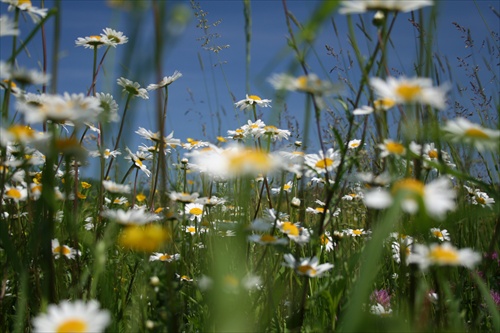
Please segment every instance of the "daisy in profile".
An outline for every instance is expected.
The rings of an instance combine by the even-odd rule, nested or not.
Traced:
[[[381,209],[391,206],[396,196],[402,196],[401,206],[402,210],[411,214],[415,214],[419,209],[423,209],[431,216],[438,219],[443,219],[446,213],[455,209],[456,204],[455,202],[456,194],[449,179],[445,177],[440,177],[426,185],[417,179],[409,178],[399,180],[394,183],[390,191],[384,188],[371,189],[365,193],[363,200],[366,206],[370,208]],[[424,207],[420,207],[422,203]]]
[[[160,220],[160,218],[157,214],[153,214],[145,211],[145,209],[141,208],[135,209],[130,209],[126,211],[121,209],[115,210],[111,210],[109,209],[102,212],[102,216],[123,225],[143,225],[151,222]]]
[[[371,232],[367,231],[366,231],[362,228],[360,229],[349,229],[343,230],[343,234],[349,236],[354,237],[358,237],[369,234]]]
[[[89,49],[99,48],[103,46],[107,42],[101,37],[103,36],[96,35],[92,35],[90,36],[82,37],[78,37],[75,41],[76,46],[82,46],[85,48],[91,48]]]
[[[182,73],[176,70],[171,76],[166,76],[157,84],[149,84],[146,89],[149,91],[154,90],[155,90],[169,86],[172,83],[181,77],[182,77]]]
[[[16,8],[28,14],[34,23],[38,23],[47,16],[48,8],[40,8],[32,6],[31,0],[2,0],[2,2],[9,4],[8,11],[12,11],[16,9]]]
[[[132,161],[134,166],[139,169],[145,173],[147,177],[151,177],[151,172],[143,162],[144,160],[148,160],[152,159],[152,157],[150,153],[138,152],[136,154],[132,153],[130,149],[127,147],[125,148],[128,154],[129,155],[124,158]]]
[[[407,12],[412,11],[428,6],[433,5],[433,0],[413,0],[409,1],[393,0],[345,0],[340,2],[342,7],[338,10],[340,14],[349,14],[364,13],[368,11],[396,11]]]
[[[323,155],[323,151],[320,150],[318,154],[307,154],[305,157],[305,165],[309,168],[305,175],[309,177],[313,175],[322,174],[329,172],[335,169],[339,165],[341,160],[339,151],[334,151],[334,149],[330,147]]]
[[[320,241],[321,247],[324,251],[329,252],[333,250],[336,245],[331,237],[329,232],[328,231],[324,231],[326,232],[320,236]]]
[[[284,245],[288,244],[288,240],[285,238],[278,238],[274,236],[269,234],[265,234],[261,235],[254,234],[249,236],[248,235],[248,240],[252,242],[255,242],[262,245]]]
[[[441,241],[450,241],[450,239],[449,232],[445,229],[435,228],[431,228],[430,231],[431,235]]]
[[[185,214],[189,215],[189,219],[192,221],[197,220],[197,222],[200,222],[204,214],[204,208],[202,204],[196,203],[190,203],[185,205]]]
[[[200,195],[196,192],[192,193],[178,192],[171,192],[169,195],[170,199],[177,202],[187,203],[191,203],[195,201],[199,196]]]
[[[375,93],[381,98],[388,98],[393,100],[398,104],[406,104],[419,103],[429,105],[438,109],[444,109],[446,106],[446,96],[449,86],[447,85],[436,87],[432,86],[432,80],[428,78],[407,78],[403,76],[398,78],[390,77],[385,80],[375,77],[370,79],[370,84]],[[397,1],[403,3],[405,2]]]
[[[487,150],[496,151],[498,148],[500,140],[500,130],[486,128],[471,122],[464,118],[456,118],[456,119],[448,121],[442,129],[445,133],[446,137],[452,142],[462,142],[466,144],[473,145],[477,150],[482,151]]]
[[[51,244],[52,248],[52,252],[54,256],[55,259],[59,259],[62,255],[63,256],[69,259],[74,259],[75,257],[80,255],[80,251],[72,248],[66,245],[63,245],[59,243],[58,239],[53,239]]]
[[[47,313],[39,314],[32,320],[34,333],[49,332],[80,332],[95,333],[104,332],[105,328],[111,323],[111,317],[108,311],[100,309],[100,305],[98,301],[92,300],[86,303],[82,300],[70,301],[64,300],[59,305],[51,304],[47,306]]]
[[[333,264],[327,263],[322,264],[318,264],[319,260],[317,257],[307,258],[302,258],[298,260],[291,254],[285,254],[284,257],[285,261],[282,265],[286,267],[294,268],[297,274],[301,275],[305,275],[311,277],[319,277],[329,270],[333,268]]]
[[[128,37],[123,34],[122,32],[109,28],[105,28],[101,34],[101,36],[104,41],[106,45],[110,46],[115,47],[118,45],[124,44],[128,42]]]
[[[169,262],[176,261],[180,259],[180,254],[177,254],[171,255],[167,253],[164,253],[156,252],[151,255],[150,256],[149,261],[156,261]]]
[[[291,134],[289,130],[278,129],[276,126],[269,125],[264,127],[264,130],[262,135],[269,137],[272,141],[276,141],[276,140],[280,141],[283,139],[288,140],[288,139],[290,135]]]
[[[316,74],[312,73],[304,76],[295,77],[287,74],[275,74],[268,80],[271,84],[276,90],[283,90],[296,91],[310,93],[317,95],[329,95],[337,92],[340,90],[338,86],[328,81],[321,80]]]
[[[273,101],[268,99],[263,99],[256,95],[250,95],[246,94],[246,98],[235,103],[235,106],[242,110],[250,109],[256,106],[263,107],[271,107],[270,103]]]
[[[117,84],[123,87],[123,92],[126,92],[133,96],[137,96],[143,99],[149,99],[148,93],[146,89],[142,88],[141,88],[140,84],[136,82],[132,82],[132,81],[122,77],[121,77],[117,79]]]
[[[97,93],[95,97],[99,100],[100,106],[103,111],[102,112],[100,116],[104,118],[104,122],[105,121],[117,122],[119,119],[118,112],[117,114],[118,109],[118,105],[111,94],[107,93]]]
[[[425,270],[431,265],[446,266],[463,266],[472,269],[481,259],[481,255],[469,248],[458,249],[448,242],[445,242],[441,244],[432,244],[428,246],[420,244],[415,244],[410,254],[407,259],[408,263],[413,263],[419,265],[420,269]]]
[[[105,190],[111,193],[118,193],[123,194],[130,193],[132,188],[128,185],[124,185],[108,180],[104,180],[103,179],[102,184]]]

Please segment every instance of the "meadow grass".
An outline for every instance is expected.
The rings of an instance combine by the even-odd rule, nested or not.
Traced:
[[[212,21],[201,3],[189,3],[202,35],[198,56],[208,97],[210,84],[217,92],[206,106],[218,121],[217,140],[175,139],[166,126],[169,97],[183,73],[165,73],[162,61],[172,31],[162,27],[175,17],[181,25],[184,10],[159,2],[115,2],[136,12],[131,37],[107,27],[101,34],[77,38],[76,45],[89,50],[94,62],[87,91],[77,95],[57,92],[59,33],[61,8],[59,0],[51,10],[39,9],[27,1],[6,1],[11,11],[1,17],[2,47],[12,42],[12,54],[1,62],[2,109],[0,175],[0,332],[143,332],[202,332],[213,331],[246,332],[405,331],[412,332],[500,331],[500,217],[499,120],[498,33],[484,22],[491,35],[484,41],[475,41],[467,27],[453,23],[471,54],[459,59],[458,68],[435,49],[437,5],[431,2],[323,1],[306,21],[300,23],[282,0],[288,33],[287,55],[293,55],[289,72],[266,76],[276,95],[259,97],[251,91],[252,1],[243,1],[247,95],[235,97],[227,83],[222,54],[228,45],[221,45],[214,30],[222,21]],[[119,104],[108,91],[98,92],[110,49],[129,47],[122,62],[126,68],[134,68],[131,56],[142,21],[138,14],[151,15],[154,23],[153,51],[147,69],[138,66],[137,77],[115,77],[123,95]],[[393,40],[394,27],[401,19],[414,28],[416,57],[412,69],[399,68],[392,58],[398,47]],[[153,105],[156,128],[133,129],[144,142],[140,147],[128,147],[127,125],[140,98]],[[37,37],[54,48],[41,56],[42,71],[25,69],[17,59]],[[339,44],[315,50],[315,35],[329,25]],[[224,110],[232,108],[243,125],[235,129],[221,127]],[[305,103],[298,118],[287,112],[287,100],[301,95]],[[348,40],[339,37],[335,17],[347,15]],[[156,82],[143,87],[137,82],[143,70],[155,73]],[[33,20],[32,30],[21,42],[18,31],[29,28],[20,18],[23,14]],[[91,162],[98,177],[82,175],[81,167]],[[53,19],[56,33],[48,37],[43,25]],[[226,92],[216,85],[215,71],[224,77]],[[312,73],[311,58],[320,61],[322,72]],[[462,70],[470,82],[453,82]],[[265,124],[262,118],[272,107],[273,115]],[[227,106],[219,95],[230,96],[233,103]]]

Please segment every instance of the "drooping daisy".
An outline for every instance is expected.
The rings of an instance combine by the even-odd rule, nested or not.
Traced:
[[[334,151],[334,148],[330,148],[324,153],[320,150],[318,154],[307,154],[305,157],[305,165],[309,168],[306,172],[306,176],[310,177],[317,174],[323,174],[331,171],[335,169],[340,163],[340,155],[339,151]]]
[[[119,119],[118,112],[117,114],[118,109],[118,105],[111,94],[107,93],[96,93],[96,97],[99,101],[101,109],[103,110],[100,116],[103,120],[104,121],[117,122]]]
[[[9,4],[8,11],[12,11],[16,8],[28,14],[34,23],[38,23],[42,20],[39,20],[47,16],[48,8],[40,8],[32,6],[31,0],[2,0],[2,2]]]
[[[332,238],[331,237],[329,232],[327,231],[325,231],[325,233],[321,235],[319,239],[320,241],[321,247],[324,251],[329,252],[333,250],[336,244],[334,243]]]
[[[58,239],[52,239],[51,245],[53,254],[55,259],[59,259],[62,255],[63,256],[69,259],[74,259],[75,257],[80,255],[80,251],[72,248],[66,245],[63,245],[59,243]]]
[[[171,255],[167,253],[164,253],[156,252],[151,255],[150,256],[149,261],[158,261],[169,262],[176,261],[180,259],[180,254],[177,254]]]
[[[128,154],[129,155],[125,157],[125,159],[129,159],[133,162],[134,166],[141,170],[142,171],[149,177],[151,176],[151,172],[143,162],[145,160],[153,159],[152,158],[151,154],[147,153],[145,154],[142,152],[137,152],[136,154],[132,153],[130,149],[127,147],[125,148]]]
[[[386,81],[376,77],[370,79],[370,84],[375,93],[382,98],[389,98],[400,104],[406,104],[419,103],[432,106],[438,109],[444,109],[446,106],[446,96],[449,86],[447,85],[436,87],[432,87],[432,80],[428,78],[407,78],[403,76],[398,78],[388,77]]]
[[[156,90],[168,86],[175,81],[181,77],[182,77],[182,73],[176,70],[171,76],[166,76],[157,84],[149,84],[146,89],[149,91],[154,90]]]
[[[271,104],[272,100],[266,99],[261,99],[259,96],[255,95],[250,95],[246,94],[246,98],[235,103],[236,108],[237,107],[241,109],[240,110],[250,109],[255,106],[264,107],[271,107],[270,102]]]
[[[462,142],[473,146],[480,151],[488,150],[497,151],[500,140],[500,130],[486,128],[471,122],[464,118],[457,118],[453,120],[449,120],[442,129],[445,133],[446,137],[452,142]]]
[[[390,155],[399,157],[405,155],[406,153],[406,149],[403,144],[394,141],[389,139],[385,139],[383,143],[378,145],[378,148],[381,149],[380,157],[384,158]]]
[[[421,208],[422,208],[431,216],[438,219],[443,219],[448,211],[453,211],[456,205],[455,200],[456,194],[449,179],[445,177],[441,177],[427,184],[415,179],[409,178],[400,180],[394,183],[390,192],[385,189],[379,188],[370,190],[365,193],[363,201],[367,207],[381,209],[389,207],[394,202],[394,197],[398,196],[402,196],[401,207],[406,213],[415,214]],[[424,207],[418,207],[423,203]]]
[[[204,214],[204,209],[203,205],[196,203],[190,203],[185,205],[185,214],[188,214],[191,221],[195,220],[195,219],[199,222],[200,222]]]
[[[110,46],[115,47],[118,45],[124,44],[128,42],[128,37],[123,34],[122,32],[109,28],[105,28],[101,34],[101,36],[104,41],[106,45]]]
[[[129,93],[129,94],[133,96],[137,96],[143,99],[149,99],[149,96],[147,90],[143,88],[141,88],[140,84],[136,82],[132,82],[132,81],[122,77],[121,76],[118,80],[117,78],[117,84],[123,87],[123,92]]]
[[[454,266],[460,265],[472,269],[481,259],[481,255],[469,248],[458,249],[448,242],[445,242],[441,244],[432,244],[428,246],[420,244],[415,244],[408,258],[408,263],[414,263],[419,265],[420,269],[425,270],[431,265],[436,265],[441,266],[445,265]]]
[[[130,209],[126,211],[121,209],[115,210],[111,210],[109,209],[102,212],[102,216],[114,221],[120,224],[127,225],[143,225],[151,222],[160,220],[160,217],[156,214],[154,214],[147,212],[142,207],[137,209]]]
[[[450,241],[450,239],[449,232],[445,229],[435,228],[431,228],[430,231],[431,235],[440,240],[441,241]]]
[[[47,313],[39,314],[32,320],[34,333],[51,332],[78,332],[95,333],[104,332],[105,328],[111,323],[111,317],[108,311],[100,309],[100,304],[95,299],[85,303],[83,300],[70,301],[64,300],[58,305],[52,304],[48,305]]]
[[[347,14],[364,13],[368,11],[396,11],[407,12],[412,11],[428,6],[433,5],[433,0],[412,0],[408,1],[394,0],[345,0],[340,2],[342,7],[338,10],[340,14]]]
[[[298,260],[291,254],[285,254],[284,257],[285,261],[282,266],[289,267],[295,269],[296,273],[300,275],[305,275],[311,277],[319,277],[329,270],[333,268],[333,264],[325,263],[320,265],[318,264],[319,260],[317,257],[307,258],[302,258]]]
[[[0,18],[0,36],[18,36],[20,32],[16,25],[15,21],[14,21],[7,15],[1,15]]]

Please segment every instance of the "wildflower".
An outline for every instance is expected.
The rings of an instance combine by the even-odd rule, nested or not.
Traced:
[[[333,250],[335,246],[335,244],[332,239],[329,232],[325,231],[325,233],[320,236],[319,241],[320,239],[321,248],[327,252],[329,252]]]
[[[385,308],[390,308],[390,301],[391,297],[387,290],[383,289],[379,290],[374,290],[370,296],[370,301],[375,303],[380,304]]]
[[[389,139],[385,139],[383,144],[379,144],[378,146],[381,150],[380,156],[383,157],[381,158],[386,157],[390,155],[397,156],[401,156],[405,154],[406,152],[406,148],[400,143],[393,141]]]
[[[133,96],[137,96],[143,99],[149,99],[148,93],[146,89],[140,87],[140,84],[136,82],[133,82],[125,78],[121,77],[117,80],[117,84],[123,87],[123,92],[126,92]]]
[[[210,197],[202,197],[195,200],[195,203],[208,206],[211,207],[223,204],[227,201],[223,198],[219,198],[216,196],[212,196]]]
[[[310,169],[306,172],[306,176],[311,176],[315,174],[323,174],[330,171],[334,170],[340,163],[340,153],[331,148],[324,153],[320,149],[319,154],[307,154],[305,157],[305,165]]]
[[[129,185],[125,185],[119,184],[109,180],[103,180],[102,183],[103,186],[106,191],[113,193],[130,193],[131,191],[131,189]]]
[[[106,45],[115,47],[118,45],[124,44],[128,42],[128,37],[123,34],[122,32],[109,28],[105,28],[101,34],[102,39]]]
[[[430,143],[428,144],[424,144],[423,149],[422,156],[424,159],[424,167],[429,168],[430,168],[428,161],[429,162],[439,163],[439,153],[434,143]],[[450,155],[446,152],[442,150],[441,151],[441,158],[444,163],[450,167],[455,167],[455,164],[451,163],[451,159]]]
[[[379,303],[375,304],[377,305],[372,305],[370,308],[370,313],[374,314],[375,315],[383,317],[391,315],[392,311],[392,310],[390,307],[388,308]]]
[[[354,111],[353,109],[353,115],[366,115],[370,114],[374,112],[374,108],[370,106],[362,106],[358,108],[357,107]]]
[[[315,94],[316,95],[327,95],[335,93],[339,91],[339,86],[337,86],[328,81],[324,81],[320,79],[316,74],[311,73],[305,76],[301,76],[296,78],[287,74],[274,74],[269,80],[274,89],[279,90],[284,90],[297,91]]]
[[[160,217],[156,214],[148,213],[142,207],[138,209],[130,209],[126,211],[121,209],[115,210],[106,210],[102,212],[102,216],[114,221],[120,224],[127,225],[143,225],[151,222],[160,220]]]
[[[190,220],[192,221],[196,219],[199,223],[200,222],[204,214],[204,209],[203,205],[196,203],[190,203],[186,205],[185,206],[185,214],[189,214],[190,216]]]
[[[279,194],[281,191],[282,189],[285,192],[290,193],[291,189],[292,189],[293,183],[292,181],[289,181],[281,187],[277,188],[273,188],[271,189],[271,193],[275,194]]]
[[[78,37],[75,41],[76,46],[82,46],[85,48],[91,48],[89,49],[99,48],[103,46],[106,42],[101,36],[97,35],[90,35],[92,36],[82,37]]]
[[[290,203],[291,206],[295,208],[299,208],[301,204],[301,200],[299,198],[295,197],[293,197]]]
[[[77,300],[72,302],[65,300],[58,305],[50,304],[48,306],[46,314],[40,314],[32,320],[34,333],[49,332],[84,332],[93,333],[104,332],[105,328],[111,323],[111,317],[108,311],[99,309],[100,305],[96,300],[92,300],[86,303],[80,300]]]
[[[121,246],[137,251],[144,252],[153,252],[158,250],[169,238],[169,234],[166,229],[159,225],[153,224],[148,224],[143,226],[133,225],[128,226],[120,233],[118,241]]]
[[[441,266],[446,265],[455,266],[460,265],[469,268],[473,268],[481,259],[481,255],[469,248],[459,249],[447,242],[440,244],[432,244],[428,246],[420,244],[415,244],[408,258],[408,263],[414,263],[419,265],[420,269],[425,270],[431,265],[439,265]]]
[[[444,109],[446,106],[446,94],[449,89],[448,85],[436,87],[432,87],[432,80],[428,78],[407,78],[403,76],[399,78],[388,77],[386,81],[376,77],[370,79],[370,84],[376,94],[382,98],[389,98],[400,104],[419,103],[429,105],[438,109]]]
[[[176,273],[176,277],[182,282],[193,282],[193,279],[186,275],[179,276],[181,275],[177,274]]]
[[[338,10],[340,14],[345,14],[364,13],[368,11],[396,11],[407,12],[416,10],[433,4],[433,1],[429,0],[414,0],[410,1],[390,0],[345,0],[340,2],[342,7]]]
[[[349,141],[347,147],[350,149],[355,149],[359,148],[361,144],[361,140],[355,139]]]
[[[500,130],[485,128],[477,124],[475,124],[464,118],[456,118],[456,119],[448,121],[442,129],[445,133],[446,137],[452,142],[461,142],[472,145],[478,150],[481,151],[488,150],[495,151],[498,147],[500,139]]]
[[[250,109],[256,105],[260,107],[271,107],[270,104],[273,100],[265,99],[261,99],[259,96],[255,95],[250,95],[246,94],[246,98],[235,103],[236,108],[237,107],[241,109],[240,110]]]
[[[102,93],[97,93],[95,97],[99,100],[100,106],[103,111],[102,111],[101,115],[104,119],[102,120],[106,121],[117,122],[119,119],[118,112],[117,114],[118,109],[118,105],[111,94],[107,93],[106,94]]]
[[[247,124],[246,124],[240,127],[240,128],[243,132],[243,137],[246,137],[250,135],[254,137],[259,137],[263,135],[265,133],[265,129],[266,125],[261,119],[259,119],[254,122],[248,119]],[[228,133],[229,135],[229,130]]]
[[[193,149],[197,149],[202,147],[206,147],[210,145],[210,143],[205,141],[197,140],[191,138],[187,138],[187,143],[183,143],[181,144],[183,148],[190,150]]]
[[[432,228],[430,230],[432,236],[436,237],[437,238],[441,241],[450,241],[450,238],[449,233],[446,229]]]
[[[178,202],[187,203],[191,203],[195,201],[199,196],[199,194],[195,192],[191,194],[183,192],[171,192],[170,195],[169,194],[171,200]]]
[[[149,261],[158,261],[169,262],[176,261],[180,259],[180,254],[178,254],[170,255],[166,253],[155,252],[151,255],[150,256]]]
[[[204,233],[208,231],[208,229],[204,227],[197,227],[193,225],[189,225],[189,226],[182,227],[186,233],[191,233],[189,234],[193,235],[197,233]]]
[[[114,158],[121,154],[121,152],[117,150],[115,150],[111,151],[111,150],[107,148],[104,150],[103,157],[104,159],[108,159],[110,156]],[[97,151],[90,151],[89,154],[90,157],[97,157],[101,156],[101,154],[99,150],[95,150]]]
[[[22,86],[29,85],[43,85],[48,83],[51,77],[50,75],[40,71],[27,69],[23,67],[7,67],[7,70],[5,74],[7,74],[6,79],[10,81],[13,81]]]
[[[319,277],[329,270],[335,267],[331,264],[327,263],[319,265],[318,263],[319,261],[317,257],[307,258],[301,258],[300,260],[296,260],[292,254],[284,254],[285,263],[282,264],[287,267],[294,268],[298,275],[305,275],[311,277]]]
[[[452,211],[455,207],[455,200],[456,194],[448,178],[441,177],[427,184],[425,184],[418,180],[410,178],[403,179],[398,181],[393,184],[391,192],[381,188],[368,191],[364,196],[364,202],[367,207],[378,209],[387,208],[392,204],[394,197],[398,195],[402,196],[401,208],[407,213],[414,214],[419,210],[419,206],[423,205],[423,209],[431,216],[440,219],[444,218],[447,211]]]
[[[40,8],[32,6],[31,0],[2,0],[2,2],[9,4],[8,11],[12,11],[16,8],[28,14],[34,23],[39,23],[41,18],[45,18],[48,12],[48,8]]]
[[[410,237],[407,238],[398,240],[391,243],[392,258],[399,264],[400,262],[401,264],[401,256],[402,254],[404,259],[405,257],[405,263],[408,264],[408,257],[410,254],[412,249],[413,243],[413,239]]]
[[[60,259],[61,255],[69,259],[74,259],[75,257],[80,255],[80,251],[72,248],[66,245],[61,245],[58,240],[59,239],[52,239],[52,252],[54,256],[55,259]]]
[[[249,236],[248,235],[248,240],[263,245],[284,245],[288,243],[288,240],[285,238],[278,238],[269,234],[258,235],[254,234]]]
[[[146,89],[149,91],[154,90],[160,89],[161,88],[166,87],[181,77],[182,77],[182,72],[181,74],[178,70],[174,71],[173,75],[169,76],[165,76],[158,84],[149,84]]]
[[[151,156],[147,154],[140,154],[142,153],[138,152],[135,154],[132,153],[130,149],[127,147],[125,148],[128,154],[128,156],[124,158],[132,160],[134,162],[134,166],[136,167],[145,173],[147,177],[151,177],[151,171],[144,165],[142,161],[146,160],[151,158]]]
[[[280,141],[283,139],[288,140],[288,138],[291,134],[289,130],[278,129],[277,127],[270,125],[264,127],[263,135],[267,136],[273,140],[274,141],[278,140]],[[259,135],[255,137],[260,137],[260,135]]]
[[[18,36],[20,32],[16,25],[15,21],[11,20],[11,18],[7,15],[1,15],[0,18],[0,37],[3,36]]]
[[[359,237],[363,235],[365,235],[369,233],[369,231],[365,231],[362,227],[361,229],[347,229],[343,231],[344,234],[350,236],[355,237]]]
[[[17,186],[15,187],[6,185],[5,187],[4,194],[4,199],[10,199],[17,203],[20,201],[25,201],[27,198],[28,193],[26,188],[21,186]]]
[[[487,193],[477,189],[474,191],[474,195],[472,199],[472,204],[477,205],[479,205],[483,207],[487,207],[492,208],[495,202],[494,198],[489,197]]]

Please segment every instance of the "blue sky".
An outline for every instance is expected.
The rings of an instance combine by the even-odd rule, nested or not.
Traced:
[[[228,1],[200,0],[199,4],[206,13],[209,22],[221,21],[219,25],[210,29],[220,35],[216,43],[230,46],[216,55],[202,49],[197,38],[203,36],[203,31],[196,27],[197,22],[189,5],[189,1],[167,1],[167,9],[170,14],[175,10],[183,10],[191,16],[181,35],[166,41],[163,65],[164,75],[170,75],[176,70],[183,72],[183,77],[170,86],[167,132],[174,131],[176,137],[184,141],[188,137],[213,141],[216,135],[225,135],[227,130],[236,128],[252,117],[234,109],[231,93],[239,100],[245,97],[245,44],[243,2],[234,0]],[[151,83],[156,83],[153,74],[147,71],[153,50],[153,35],[151,9],[139,14],[110,8],[105,1],[89,1],[67,0],[62,2],[62,13],[58,92],[78,93],[87,91],[91,79],[92,51],[75,45],[74,41],[79,37],[99,34],[106,27],[122,31],[129,37],[134,36],[134,19],[142,18],[137,34],[138,38],[136,46],[132,49],[126,45],[122,45],[108,55],[104,70],[99,78],[98,91],[112,93],[120,106],[119,113],[123,112],[124,99],[115,80],[121,76],[140,83],[144,87]],[[286,48],[288,34],[281,1],[261,0],[251,1],[252,23],[251,68],[251,92],[264,98],[275,99],[274,92],[265,79],[272,74],[286,71],[293,62],[291,51]],[[458,65],[457,57],[465,57],[468,53],[460,33],[452,22],[456,22],[470,30],[476,43],[480,43],[488,34],[487,26],[498,33],[498,17],[488,8],[492,6],[499,10],[497,1],[451,1],[438,1],[438,17],[435,49],[439,53],[447,57],[452,67]],[[331,46],[337,51],[350,49],[347,39],[346,17],[336,13],[333,17],[339,33],[339,39],[334,33],[331,21],[326,21],[318,35],[314,46],[319,62],[312,53],[308,61],[312,71],[324,79],[337,80],[337,72],[328,73],[336,64],[333,57],[326,55],[325,43]],[[392,37],[396,48],[390,51],[391,63],[397,71],[414,76],[412,65],[416,58],[415,45],[416,33],[409,20],[410,13],[402,13],[398,18]],[[127,123],[131,150],[142,141],[133,132],[140,126],[156,131],[155,118],[155,92],[151,92],[149,101],[136,100]],[[289,1],[288,7],[301,23],[305,23],[320,1]],[[41,59],[41,43],[39,34],[29,46],[30,58],[24,53],[19,59],[20,65],[30,68],[39,68]],[[287,111],[301,123],[304,105],[303,96],[291,95],[287,101]],[[264,121],[285,129],[286,122],[276,123],[281,106],[262,110]],[[6,60],[10,52],[10,39],[3,37],[1,41],[1,59]],[[21,27],[23,37],[33,25],[28,18]],[[50,53],[53,28],[51,23],[46,26]],[[467,79],[457,67],[453,79],[459,81]],[[130,56],[132,63],[128,68],[124,68],[126,55]],[[357,70],[353,69],[348,79],[356,80]],[[0,3],[1,14],[7,13],[7,5]],[[209,67],[210,56],[214,64],[221,60],[222,65]],[[364,20],[369,23],[373,14],[364,14]],[[203,60],[205,68],[203,73],[200,67],[199,56]],[[278,52],[288,50],[285,57],[277,57]],[[51,8],[53,1],[45,1],[45,6]],[[375,35],[375,29],[369,26],[369,31]],[[33,1],[33,5],[40,6],[40,1]],[[216,113],[221,115],[219,125]],[[295,136],[301,133],[291,133]]]

